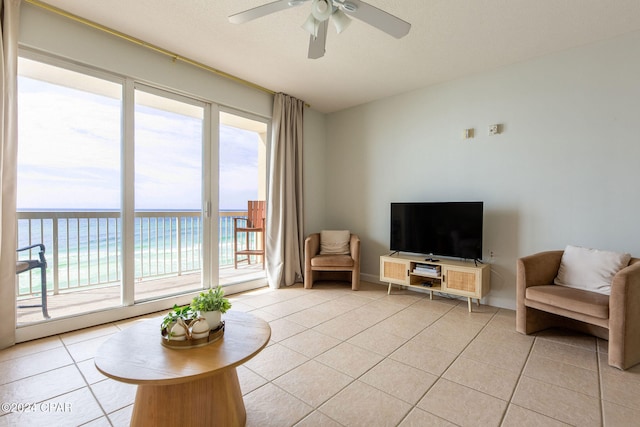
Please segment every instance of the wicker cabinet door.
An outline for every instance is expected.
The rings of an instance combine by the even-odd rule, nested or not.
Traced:
[[[476,297],[479,291],[479,278],[478,271],[452,268],[445,268],[443,287],[443,291],[454,293],[460,295]]]
[[[380,259],[380,281],[390,283],[402,285],[406,285],[410,284],[409,276],[410,266],[410,262],[383,256]]]

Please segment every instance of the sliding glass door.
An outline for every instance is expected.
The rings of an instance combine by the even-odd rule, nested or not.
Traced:
[[[39,269],[19,273],[16,278],[18,339],[30,339],[78,327],[78,318],[96,324],[188,303],[195,291],[220,284],[230,293],[265,285],[265,232],[262,217],[253,226],[248,225],[250,203],[266,206],[268,120],[223,108],[213,104],[31,52],[22,54],[19,63],[19,135],[17,203],[17,248],[44,244],[47,263],[45,274],[49,319],[42,307],[22,307],[39,304],[43,295]],[[19,253],[22,260],[38,258],[36,248]],[[236,224],[246,228],[262,228],[259,232],[233,232]]]
[[[45,279],[51,317],[82,314],[94,310],[120,306],[121,282],[121,232],[120,221],[121,199],[121,157],[122,83],[90,70],[64,68],[30,59],[20,57],[18,85],[19,130],[17,192],[17,248],[43,244],[47,267],[45,276],[36,269],[17,274],[18,324],[45,320],[44,308],[31,306],[41,304],[42,280]],[[19,252],[19,259],[38,259],[39,248]],[[66,308],[62,311],[53,299],[53,295],[70,296]]]
[[[267,185],[266,184],[268,125],[266,120],[233,111],[222,111],[220,115],[219,138],[219,251],[219,283],[226,286],[246,288],[266,284],[265,262],[268,255],[265,250]]]
[[[191,99],[149,88],[137,86],[135,92],[135,192],[135,226],[134,230],[135,284],[135,300],[138,301],[173,295],[202,288],[203,245],[203,178],[204,104]]]

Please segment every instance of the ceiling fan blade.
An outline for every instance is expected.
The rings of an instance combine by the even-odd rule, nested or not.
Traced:
[[[321,22],[318,29],[318,33],[317,37],[310,35],[309,47],[308,54],[308,59],[317,59],[323,57],[325,53],[326,40],[328,31],[328,25],[329,19]]]
[[[347,3],[351,3],[358,8],[354,11],[349,11],[348,9],[344,9],[345,13],[353,17],[379,29],[396,38],[401,38],[408,34],[411,27],[411,24],[399,18],[360,0],[348,0]]]
[[[274,2],[273,2],[247,10],[230,16],[228,18],[231,23],[238,24],[244,23],[288,8],[302,4],[297,2],[290,2],[290,0],[279,0]]]

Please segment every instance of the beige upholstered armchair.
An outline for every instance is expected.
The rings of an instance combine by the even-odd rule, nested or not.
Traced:
[[[334,279],[341,276],[348,275],[351,282],[352,290],[358,290],[360,278],[360,240],[358,236],[347,231],[341,231],[337,232],[329,231],[324,231],[321,233],[315,233],[306,238],[305,243],[305,265],[304,286],[306,290],[312,288],[315,279],[320,278]],[[342,249],[328,250],[323,251],[323,247],[327,250],[327,244],[323,244],[321,240],[321,235],[326,237],[330,233],[343,233],[344,242]]]
[[[529,334],[553,327],[564,327],[599,337],[608,341],[608,364],[621,369],[626,369],[640,362],[640,258],[631,258],[627,266],[616,272],[611,282],[610,295],[554,284],[554,280],[558,275],[564,251],[559,250],[539,253],[519,259],[517,263],[517,305],[516,328],[519,333]]]

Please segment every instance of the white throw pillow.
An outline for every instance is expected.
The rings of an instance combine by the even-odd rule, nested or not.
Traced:
[[[350,241],[350,230],[322,230],[320,237],[320,255],[327,255],[350,254],[350,249],[349,245]]]
[[[555,284],[599,293],[609,295],[611,290],[611,282],[616,273],[628,265],[631,257],[630,254],[572,246],[567,246],[563,254],[558,274],[554,281]]]

